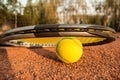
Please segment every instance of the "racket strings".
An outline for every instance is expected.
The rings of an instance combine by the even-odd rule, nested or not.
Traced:
[[[12,40],[8,41],[13,44],[15,44],[19,46],[32,47],[54,47],[61,38],[62,37],[56,37],[52,38],[48,37],[50,38],[34,38],[24,39]],[[84,45],[96,43],[106,40],[106,38],[99,38],[89,37],[85,38],[87,37],[77,37],[82,43]]]

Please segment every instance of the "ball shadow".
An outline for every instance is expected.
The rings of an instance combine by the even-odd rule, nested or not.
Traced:
[[[58,62],[59,61],[60,62],[56,55],[56,53],[52,51],[42,48],[27,48],[30,50],[41,56],[45,57],[45,58],[53,60]]]

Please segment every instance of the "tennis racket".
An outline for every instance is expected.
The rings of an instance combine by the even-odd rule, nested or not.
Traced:
[[[114,41],[116,37],[115,34],[116,33],[115,30],[109,27],[102,26],[98,25],[82,24],[42,24],[38,25],[32,26],[21,27],[9,30],[5,32],[1,35],[0,36],[0,44],[5,45],[19,46],[30,47],[54,47],[59,40],[64,37],[77,37],[82,43],[84,45],[96,44],[104,42],[106,43],[109,42]]]

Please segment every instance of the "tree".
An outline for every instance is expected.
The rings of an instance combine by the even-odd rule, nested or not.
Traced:
[[[6,10],[7,12],[7,7],[1,2],[3,1],[0,1],[0,25],[4,24],[6,21],[7,13]]]
[[[51,0],[50,2],[46,2],[42,3],[42,2],[38,4],[42,6],[40,6],[41,8],[40,7],[39,17],[39,23],[42,24],[54,24],[58,22],[58,16],[57,18],[56,8],[55,1],[53,0],[54,1]]]
[[[110,26],[116,30],[116,31],[120,31],[120,25],[119,21],[120,15],[119,17],[120,13],[120,10],[119,12],[120,8],[119,5],[120,7],[120,1],[118,0],[106,0],[105,3],[105,8],[106,16],[111,16],[110,20],[109,21],[110,24],[108,25]],[[118,14],[117,15],[117,13],[118,13]]]

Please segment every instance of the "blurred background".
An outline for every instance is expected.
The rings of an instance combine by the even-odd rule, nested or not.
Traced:
[[[94,24],[108,26],[115,29],[116,31],[120,31],[120,0],[0,0],[0,33],[1,33],[9,29],[13,28],[26,26],[40,24]]]

